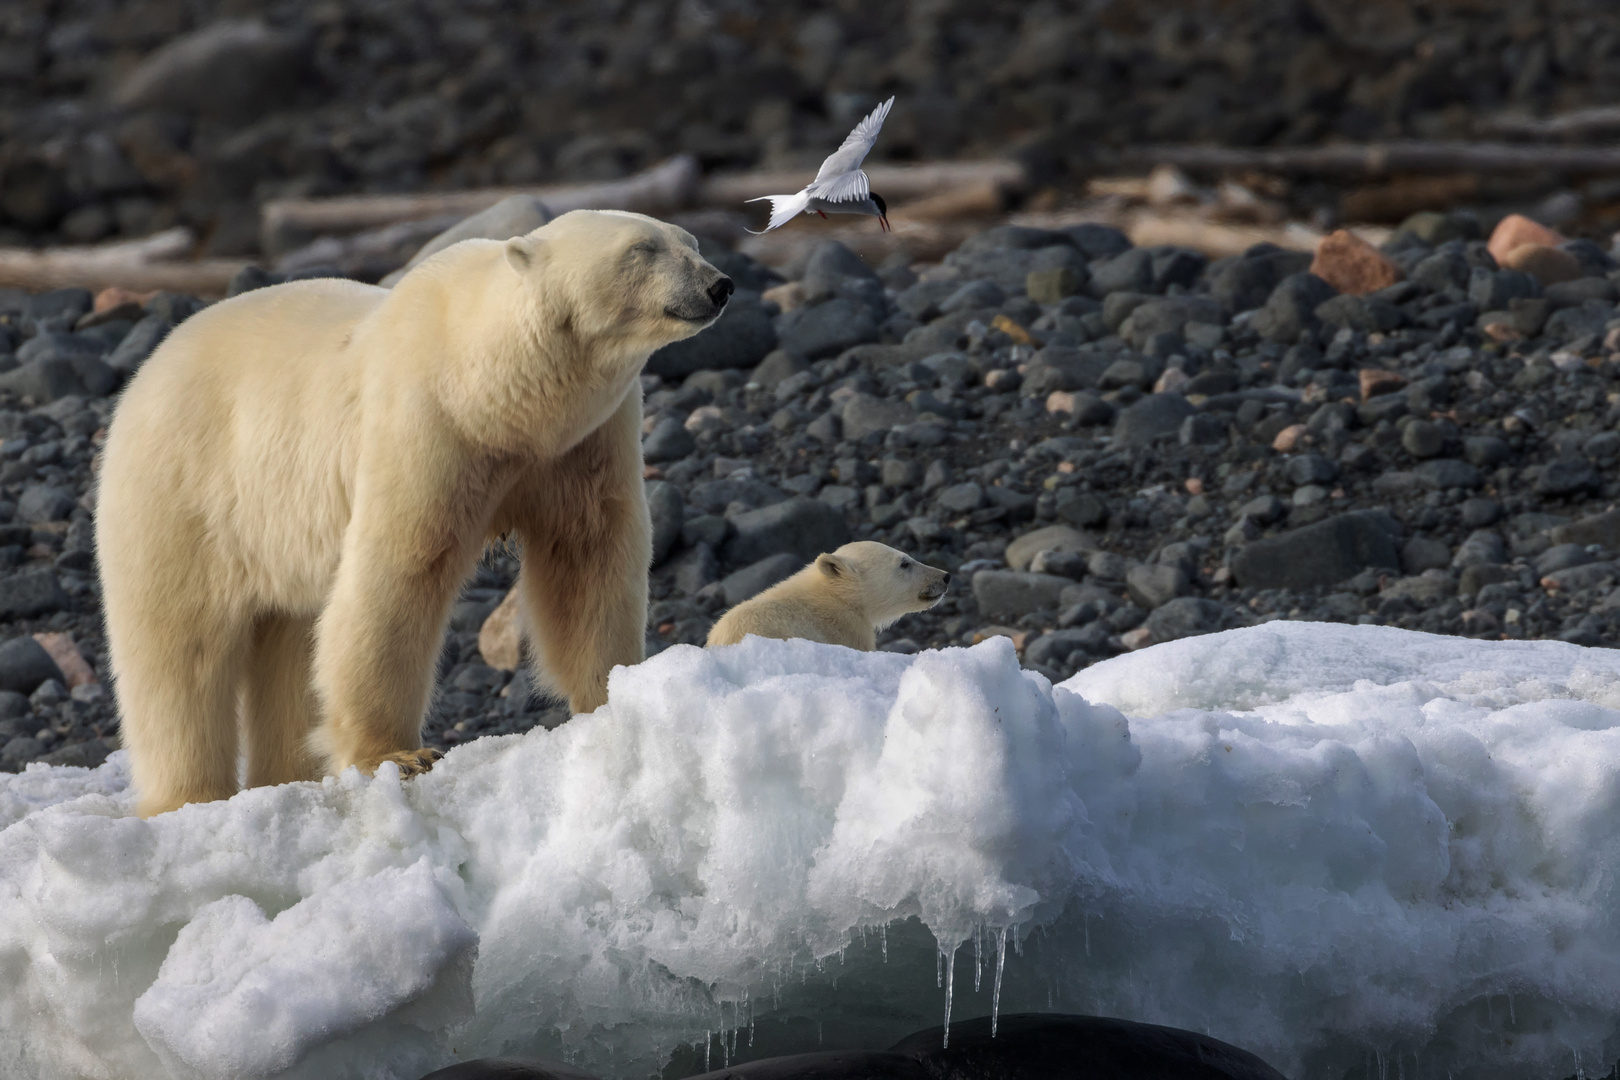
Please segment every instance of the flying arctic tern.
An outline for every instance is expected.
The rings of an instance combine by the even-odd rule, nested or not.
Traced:
[[[823,162],[815,179],[796,194],[764,196],[746,201],[770,201],[771,215],[764,232],[777,228],[801,213],[816,213],[825,218],[828,213],[857,214],[877,217],[884,231],[889,231],[886,203],[880,195],[871,191],[868,176],[860,167],[875,141],[894,101],[892,96],[857,124],[838,149]]]

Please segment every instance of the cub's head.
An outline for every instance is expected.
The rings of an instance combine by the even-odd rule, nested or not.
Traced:
[[[918,562],[903,552],[877,542],[861,541],[844,545],[833,552],[818,556],[814,567],[832,585],[858,601],[876,628],[881,629],[905,614],[928,609],[945,595],[950,577],[947,572]]]
[[[541,304],[583,338],[622,346],[634,352],[650,351],[697,333],[718,318],[733,290],[733,281],[699,256],[695,238],[683,229],[644,215],[625,212],[580,210],[569,212],[526,235],[505,241],[506,258],[512,269],[532,285]]]

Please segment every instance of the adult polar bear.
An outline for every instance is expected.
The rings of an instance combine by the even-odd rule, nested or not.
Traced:
[[[576,211],[509,242],[466,240],[425,261],[390,290],[342,280],[307,280],[248,293],[201,312],[170,335],[124,392],[109,432],[100,478],[97,547],[117,700],[143,817],[238,790],[238,731],[246,743],[248,785],[274,784],[392,760],[408,775],[432,764],[419,738],[449,608],[490,536],[514,532],[525,543],[520,586],[544,673],[583,712],[604,702],[609,668],[642,660],[651,533],[642,485],[640,370],[652,350],[700,331],[721,312],[732,282],[700,257],[688,232],[639,214]]]

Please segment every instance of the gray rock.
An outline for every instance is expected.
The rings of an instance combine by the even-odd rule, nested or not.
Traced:
[[[1131,242],[1123,231],[1115,227],[1096,223],[1083,223],[1058,230],[1089,262],[1117,254],[1131,248]]]
[[[111,752],[104,739],[95,739],[85,742],[76,742],[67,744],[40,756],[36,760],[51,766],[71,766],[85,768],[95,768],[104,762]]]
[[[772,319],[755,294],[739,292],[733,295],[720,316],[713,324],[691,337],[665,346],[652,354],[645,368],[645,372],[669,379],[681,379],[699,370],[741,370],[755,368],[777,345],[776,329]],[[800,352],[808,359],[816,358]]]
[[[0,768],[10,771],[21,771],[22,767],[41,756],[46,750],[45,745],[35,738],[24,736],[18,736],[8,740],[0,750]]]
[[[38,333],[16,350],[16,358],[21,365],[42,359],[57,359],[70,361],[77,357],[93,357],[99,359],[105,350],[104,343],[99,339],[90,335],[56,331]]]
[[[436,235],[422,245],[404,266],[384,277],[379,284],[390,288],[408,271],[432,255],[455,243],[469,239],[488,239],[502,241],[526,234],[548,223],[554,216],[541,200],[532,194],[522,193],[509,196],[489,208],[465,218]]]
[[[748,380],[765,390],[774,391],[788,378],[808,371],[809,365],[803,360],[784,350],[777,349],[771,352],[755,367]]]
[[[1535,489],[1538,493],[1548,495],[1565,495],[1584,490],[1596,490],[1602,486],[1602,476],[1583,458],[1565,457],[1549,462],[1536,471]]]
[[[1115,552],[1095,551],[1088,555],[1088,572],[1096,578],[1109,581],[1123,581],[1128,573],[1129,563],[1123,556]]]
[[[1505,462],[1511,455],[1511,448],[1505,440],[1494,436],[1472,436],[1464,439],[1464,452],[1468,461],[1478,467],[1490,468]]]
[[[1152,288],[1154,278],[1152,253],[1146,249],[1133,248],[1090,264],[1091,288],[1092,295],[1100,298],[1118,291],[1145,292]]]
[[[841,285],[848,279],[863,280],[880,283],[878,275],[854,252],[840,242],[828,240],[817,245],[807,261],[800,280],[810,302],[816,302],[838,295]]]
[[[1025,663],[1050,668],[1056,668],[1067,663],[1076,652],[1097,652],[1099,634],[1087,627],[1060,629],[1044,633],[1026,646],[1024,657]]]
[[[853,346],[879,340],[879,325],[868,310],[843,297],[838,297],[818,305],[796,309],[780,318],[779,339],[782,348],[809,361],[834,356]]]
[[[0,375],[0,389],[9,390],[40,405],[68,396],[103,396],[117,383],[117,377],[105,364],[93,357],[84,356],[68,360],[53,357],[34,361]],[[87,372],[97,385],[95,392],[80,372]]]
[[[1283,344],[1293,344],[1303,331],[1313,329],[1317,324],[1315,309],[1336,294],[1336,290],[1324,280],[1310,272],[1292,274],[1281,281],[1252,321],[1252,328],[1267,340]]]
[[[998,307],[1006,300],[1006,293],[999,285],[989,280],[977,280],[962,284],[939,304],[939,312],[946,314],[962,310]]]
[[[1174,436],[1185,419],[1196,412],[1196,408],[1181,395],[1172,393],[1148,394],[1119,413],[1113,432],[1115,443],[1124,446],[1148,446],[1161,437]]]
[[[1411,470],[1421,484],[1435,490],[1445,490],[1455,488],[1475,489],[1481,486],[1483,480],[1479,470],[1467,462],[1456,459],[1439,458],[1423,462]]]
[[[850,539],[848,526],[842,514],[825,504],[813,499],[799,497],[783,502],[735,515],[731,520],[735,531],[722,548],[722,562],[729,567],[743,567],[779,553],[790,553],[798,557],[801,565],[810,561],[823,552],[832,551]]]
[[[17,515],[20,520],[31,523],[40,523],[65,520],[79,503],[70,491],[63,488],[45,485],[32,485],[25,489],[17,504]]]
[[[273,29],[258,21],[219,21],[168,42],[141,61],[118,85],[111,96],[115,105],[134,110],[156,109],[203,115],[228,122],[244,122],[294,100],[308,83],[308,40],[295,34]]]
[[[1181,334],[1188,323],[1194,321],[1218,324],[1224,320],[1224,314],[1219,303],[1205,296],[1188,295],[1147,301],[1136,307],[1118,328],[1119,335],[1138,349],[1143,349],[1154,335],[1161,333]]]
[[[1106,504],[1094,494],[1078,491],[1072,488],[1065,488],[1058,491],[1054,506],[1057,516],[1063,521],[1073,526],[1085,527],[1102,524],[1107,521],[1108,511]]]
[[[1536,557],[1534,564],[1537,573],[1543,575],[1597,561],[1597,557],[1584,546],[1576,543],[1560,543],[1549,548]]]
[[[22,307],[24,332],[41,333],[69,330],[93,308],[93,295],[83,288],[64,288],[36,293],[27,297]]]
[[[148,314],[139,321],[105,359],[105,364],[122,378],[126,378],[137,370],[166,337],[173,327],[169,320],[158,314]]]
[[[1506,544],[1498,533],[1488,530],[1475,530],[1459,547],[1456,554],[1450,564],[1458,570],[1477,565],[1502,564],[1507,560]]]
[[[863,393],[852,396],[842,411],[841,418],[844,438],[851,442],[859,442],[867,435],[876,432],[887,432],[897,426],[911,423],[917,419],[917,413],[904,403]]]
[[[666,481],[654,480],[646,482],[646,498],[652,525],[652,566],[659,566],[668,556],[681,536],[684,523],[685,500],[680,491],[675,485]]]
[[[1029,567],[1032,572],[1043,574],[1051,574],[1077,580],[1081,579],[1088,573],[1088,557],[1083,553],[1075,551],[1043,550],[1036,554]]]
[[[1461,507],[1461,517],[1464,525],[1470,528],[1477,528],[1495,523],[1502,515],[1502,506],[1493,499],[1477,496],[1465,500]]]
[[[1429,569],[1442,569],[1450,565],[1453,556],[1450,547],[1442,541],[1427,537],[1413,537],[1406,541],[1401,550],[1401,568],[1404,573],[1410,575],[1418,575]]]
[[[1445,431],[1440,425],[1432,421],[1414,420],[1407,424],[1401,434],[1402,447],[1415,457],[1422,459],[1435,457],[1444,451],[1446,439]]]
[[[1620,510],[1612,510],[1553,527],[1548,534],[1550,539],[1557,544],[1573,543],[1579,545],[1597,544],[1612,549],[1620,549]]]
[[[732,573],[721,580],[720,587],[727,606],[735,606],[793,575],[806,565],[807,561],[787,552],[767,557]]]
[[[1041,551],[1084,552],[1096,551],[1096,543],[1090,537],[1076,529],[1063,525],[1052,525],[1031,531],[1022,535],[1008,544],[1003,556],[1009,567],[1018,572],[1029,569],[1035,556]]]
[[[1095,388],[1103,374],[1113,362],[1113,356],[1059,346],[1046,346],[1030,361],[1023,376],[1023,388],[1026,395],[1044,397],[1051,392]]]
[[[1563,592],[1577,592],[1611,584],[1620,576],[1620,568],[1615,563],[1606,561],[1590,563],[1580,566],[1558,570],[1543,576],[1542,583],[1544,587]]]
[[[1127,588],[1132,600],[1140,606],[1150,610],[1155,609],[1175,598],[1191,591],[1191,584],[1185,571],[1180,566],[1141,564],[1130,569],[1126,576]]]
[[[840,484],[833,484],[822,487],[816,495],[818,500],[841,512],[846,512],[854,509],[861,503],[862,493],[859,488]]]
[[[1210,296],[1229,311],[1240,312],[1260,307],[1265,304],[1279,282],[1290,275],[1307,270],[1312,258],[1310,254],[1273,248],[1254,255],[1223,261],[1210,269]]]
[[[1338,476],[1338,468],[1326,459],[1317,454],[1307,453],[1296,455],[1288,461],[1287,471],[1290,481],[1296,485],[1317,484],[1327,484]]]
[[[31,694],[47,679],[64,680],[63,674],[48,652],[32,637],[25,636],[15,638],[0,645],[0,690],[26,695]]]
[[[678,460],[692,453],[696,447],[696,440],[684,427],[681,421],[671,418],[665,418],[657,423],[643,441],[643,458],[650,464]]]
[[[1154,642],[1160,643],[1217,631],[1222,627],[1224,611],[1220,603],[1200,597],[1182,596],[1168,601],[1153,610],[1143,624],[1151,634]]]
[[[936,501],[941,508],[948,512],[957,514],[968,513],[978,509],[983,505],[985,498],[984,489],[974,481],[944,487],[936,497]]]
[[[1537,282],[1530,274],[1508,269],[1489,270],[1482,267],[1475,267],[1471,270],[1468,285],[1469,300],[1481,311],[1496,311],[1508,309],[1510,302],[1515,299],[1535,297],[1537,290]]]
[[[720,564],[710,543],[699,541],[694,543],[673,561],[675,588],[685,596],[691,596],[720,578]]]
[[[1230,564],[1234,576],[1243,587],[1297,589],[1336,584],[1369,567],[1398,567],[1400,563],[1396,540],[1400,526],[1382,511],[1355,511],[1342,514],[1270,538],[1254,541],[1234,554]]]
[[[973,575],[972,589],[980,614],[992,618],[1017,617],[1041,610],[1057,609],[1064,589],[1074,584],[1070,579],[1054,575],[1008,570],[980,570]]]

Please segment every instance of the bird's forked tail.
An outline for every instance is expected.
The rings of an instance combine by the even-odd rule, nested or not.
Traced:
[[[791,195],[776,195],[757,197],[746,202],[769,201],[771,205],[771,212],[768,224],[763,230],[746,230],[757,235],[779,227],[807,209],[810,201],[810,195],[804,191]]]

